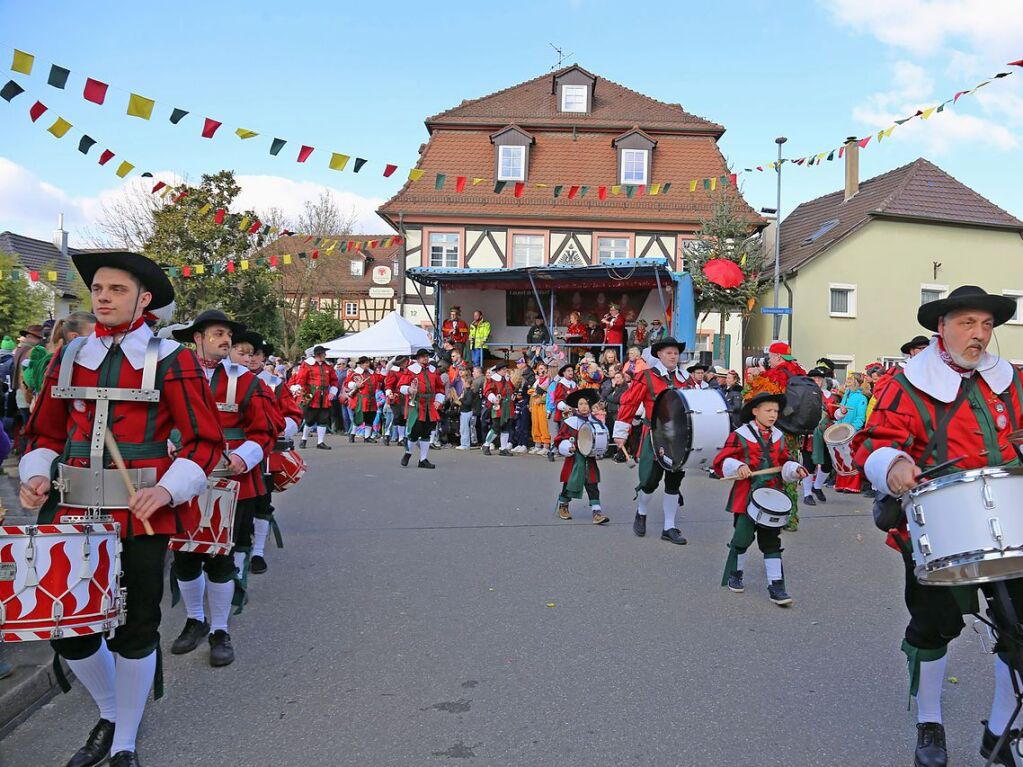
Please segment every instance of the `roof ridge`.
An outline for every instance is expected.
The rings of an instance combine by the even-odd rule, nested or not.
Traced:
[[[492,92],[473,99],[464,100],[459,104],[442,111],[426,118],[425,122],[428,124],[432,121],[458,109],[460,109],[483,100],[489,98],[499,95],[508,91],[537,81],[549,75],[554,76],[568,68],[563,68],[562,70],[546,73]]]
[[[927,162],[922,158],[918,158],[899,169],[908,168],[908,170],[897,186],[874,210],[881,213],[899,197],[906,189],[911,180],[916,177],[922,167],[921,162]],[[866,215],[871,215],[869,210]]]
[[[723,129],[723,126],[711,120],[687,111],[680,103],[669,103],[640,92],[607,78],[602,79],[633,94],[670,108],[677,107],[682,114],[686,116],[695,118],[709,125]]]
[[[840,188],[831,192],[828,192],[800,203],[793,210],[790,215],[800,208],[820,201],[832,196],[844,194],[844,189]],[[908,164],[891,169],[861,182],[860,186],[872,183],[906,169],[914,163],[906,163]]]

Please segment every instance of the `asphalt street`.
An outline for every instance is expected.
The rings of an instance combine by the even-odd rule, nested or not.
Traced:
[[[435,471],[399,467],[400,449],[343,442],[335,437],[333,452],[306,450],[310,469],[301,485],[276,497],[286,548],[269,550],[270,571],[252,578],[252,602],[231,626],[238,660],[226,669],[209,668],[205,645],[186,657],[165,654],[166,697],[149,705],[138,749],[145,767],[272,765],[665,765],[796,767],[803,765],[911,765],[916,717],[907,707],[906,661],[899,650],[905,620],[899,559],[872,525],[867,499],[829,494],[829,504],[803,510],[801,530],[783,537],[787,586],[797,603],[787,610],[768,602],[761,557],[751,549],[743,595],[719,587],[732,521],[723,510],[727,487],[705,477],[687,477],[681,526],[690,543],[682,548],[659,540],[659,496],[644,540],[632,535],[634,468],[603,462],[602,494],[611,525],[593,527],[583,501],[573,502],[574,521],[559,521],[554,512],[560,466],[532,456],[484,457],[479,452],[431,451]],[[98,713],[79,684],[43,707],[0,744],[2,767],[60,767],[84,740]],[[944,709],[952,764],[979,764],[980,719],[988,714],[992,662],[969,627],[951,650]],[[162,630],[165,649],[184,623],[183,610],[166,602]]]

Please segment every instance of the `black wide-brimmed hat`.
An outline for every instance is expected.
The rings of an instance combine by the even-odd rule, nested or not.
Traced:
[[[195,318],[191,325],[173,331],[172,337],[180,342],[187,343],[192,343],[194,333],[199,332],[208,325],[214,324],[227,326],[231,330],[232,338],[245,332],[245,326],[228,318],[223,311],[216,309],[210,309],[202,312]]]
[[[312,353],[314,357],[324,355],[327,353],[326,347],[322,345],[318,345],[313,348]]]
[[[509,365],[507,361],[501,361],[496,363],[493,367],[493,371],[496,372],[509,368]]]
[[[811,369],[806,375],[811,378],[827,378],[831,376],[831,371],[824,367],[818,367]]]
[[[431,349],[425,348],[420,348],[414,353],[414,358],[418,358],[424,355],[430,357],[433,353]]]
[[[764,392],[756,395],[744,403],[740,413],[740,417],[743,422],[747,422],[753,419],[753,410],[757,407],[768,402],[774,402],[778,403],[780,413],[784,409],[787,403],[786,395],[779,393]]]
[[[651,353],[656,356],[663,348],[674,347],[680,352],[684,351],[686,347],[685,342],[677,341],[673,336],[667,336],[651,345]]]
[[[956,288],[947,297],[920,305],[918,312],[918,322],[930,331],[937,332],[939,319],[950,312],[962,309],[973,309],[989,312],[994,316],[994,326],[1002,325],[1013,317],[1017,309],[1017,302],[1015,298],[990,294],[979,287],[968,285]]]
[[[166,273],[157,263],[142,255],[121,250],[100,250],[95,251],[72,253],[71,258],[73,263],[87,287],[91,287],[96,271],[104,266],[124,270],[137,277],[152,295],[152,299],[147,309],[151,310],[165,307],[174,300],[174,289]]]
[[[561,366],[558,371],[558,376],[560,377],[564,376],[565,371],[569,369],[573,369],[573,366],[570,362]]]
[[[232,332],[232,344],[235,345],[243,343],[247,343],[251,344],[254,350],[259,350],[264,342],[262,334],[254,330],[248,328],[244,328],[239,332]]]
[[[371,362],[372,361],[370,357],[363,355],[364,356],[360,356],[357,360],[357,364],[360,365]]]
[[[701,362],[696,362],[688,367],[687,370],[688,372],[692,373],[699,370],[706,372],[710,369],[709,366]]]
[[[831,359],[824,357],[817,359],[816,364],[817,366],[825,368],[828,370],[833,372],[836,368],[835,363]]]
[[[926,336],[919,335],[904,344],[900,347],[901,354],[908,354],[913,349],[920,349],[925,348],[930,345],[930,341]]]
[[[581,399],[585,399],[591,407],[599,401],[599,392],[591,388],[575,389],[565,397],[565,402],[568,407],[576,408]]]

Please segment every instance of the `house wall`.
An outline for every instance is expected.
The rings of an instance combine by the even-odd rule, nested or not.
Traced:
[[[788,279],[793,291],[793,351],[804,365],[822,356],[850,362],[851,369],[861,370],[867,363],[887,357],[900,357],[899,347],[908,339],[925,331],[916,323],[916,313],[921,301],[921,289],[927,286],[946,287],[948,291],[965,284],[977,285],[992,293],[1015,291],[1023,295],[1023,240],[1018,233],[962,227],[882,220],[875,220]],[[1023,362],[1023,322],[1021,318],[997,329],[989,351],[1015,362]],[[830,285],[855,285],[855,316],[847,318],[830,316]],[[748,329],[749,346],[770,343],[771,318],[755,317]],[[767,292],[760,305],[772,305],[774,296]],[[786,338],[787,323],[783,317],[781,337]],[[783,287],[780,304],[787,305],[787,295]]]

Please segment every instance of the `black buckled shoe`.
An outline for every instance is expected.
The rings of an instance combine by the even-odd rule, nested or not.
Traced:
[[[817,505],[815,497],[812,495],[806,495],[803,499],[804,504],[807,506],[815,506]]]
[[[634,519],[633,528],[634,534],[639,537],[644,537],[646,533],[646,519],[645,515],[642,515],[637,512]]]
[[[555,462],[556,460],[555,456],[555,452],[552,450],[547,452],[547,458],[549,462]]]
[[[409,463],[411,458],[411,452],[407,452],[403,454],[401,461],[401,466],[407,467]]]
[[[727,586],[729,590],[735,593],[744,593],[743,571],[739,570],[730,573],[728,577]]]
[[[187,654],[196,648],[204,637],[208,636],[210,629],[210,623],[191,618],[188,618],[181,632],[172,644],[171,650],[172,654],[178,655]]]
[[[325,450],[332,450],[331,446],[330,446],[325,443],[319,443],[316,445],[316,449]]]
[[[66,767],[95,767],[101,764],[107,759],[113,739],[115,727],[114,723],[101,718],[88,735],[85,745],[76,752],[68,762]]]
[[[266,572],[268,568],[267,562],[263,556],[257,555],[253,555],[250,561],[250,565],[249,572],[255,574],[262,574]]]
[[[390,446],[391,440],[391,439],[390,435],[385,435],[383,439],[384,446]]]
[[[774,603],[782,607],[790,606],[794,601],[787,593],[785,588],[784,579],[772,581],[768,586],[769,598]]]
[[[813,494],[816,498],[816,499],[822,503],[826,503],[827,499],[822,489],[814,488],[813,490]]]
[[[687,539],[682,535],[680,530],[676,528],[671,528],[662,531],[661,539],[665,540],[677,545],[687,545]]]
[[[484,456],[491,456],[492,452],[491,451],[491,446],[488,444],[484,444],[481,449]]]
[[[1011,729],[991,764],[1006,767],[1015,767],[1016,763],[1012,750],[1011,743],[1020,737],[1020,729]],[[1000,736],[995,734],[989,729],[987,720],[981,720],[984,727],[979,755],[986,759],[990,758]]]
[[[355,441],[355,435],[354,433],[350,433],[349,436],[349,441],[350,443],[354,443]]]
[[[435,469],[435,465],[428,460],[424,459],[418,462],[418,468]]]
[[[918,734],[917,745],[915,750],[914,767],[947,767],[947,755],[944,726],[938,723],[928,722],[917,724]]]
[[[499,456],[510,456],[513,454],[507,449],[500,449],[499,452]]]
[[[109,763],[109,767],[141,767],[141,763],[136,752],[132,751],[121,751],[112,756]]]
[[[229,665],[234,661],[235,657],[230,636],[225,630],[218,630],[209,635],[210,655],[210,665],[214,667],[220,667]]]

